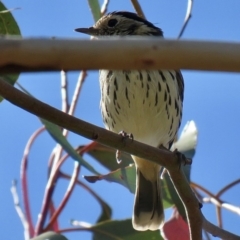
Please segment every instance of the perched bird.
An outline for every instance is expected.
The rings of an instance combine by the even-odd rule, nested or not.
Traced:
[[[100,70],[100,79],[101,97],[100,106],[103,120],[107,129],[116,133],[122,131],[133,134],[135,140],[156,147],[163,146],[169,149],[172,144],[181,122],[183,97],[184,93],[184,84],[180,70],[132,70],[128,71],[122,70]],[[132,220],[134,229],[141,231],[150,230],[156,230],[160,228],[164,221],[164,211],[161,197],[160,180],[160,174],[161,166],[157,164],[135,156],[132,156],[136,166],[136,187],[133,218]],[[127,36],[155,36],[163,39],[163,34],[162,30],[134,13],[121,11],[117,11],[108,14],[99,19],[93,27],[87,28],[79,28],[75,31],[94,36],[110,36],[114,35]]]

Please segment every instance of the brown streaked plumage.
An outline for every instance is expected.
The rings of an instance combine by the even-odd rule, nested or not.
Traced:
[[[132,133],[136,140],[155,147],[164,146],[169,149],[175,137],[181,122],[184,91],[184,82],[180,71],[176,70],[133,70],[129,71],[121,70],[100,70],[101,101],[100,105],[103,118],[106,128],[114,132],[118,133],[123,130],[128,133]],[[136,167],[137,176],[136,181],[136,188],[133,217],[133,227],[137,230],[142,231],[149,230],[158,230],[164,221],[164,211],[162,203],[159,174],[162,166],[132,155]],[[88,34],[94,36],[109,36],[116,35],[125,36],[130,35],[163,37],[163,31],[146,20],[141,18],[134,13],[126,12],[112,12],[102,17],[93,27],[87,28],[78,28],[76,31]]]

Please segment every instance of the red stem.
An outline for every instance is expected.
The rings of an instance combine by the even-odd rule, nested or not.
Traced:
[[[43,230],[46,231],[50,230],[53,225],[54,225],[55,221],[62,211],[67,203],[73,191],[75,185],[78,178],[78,177],[80,170],[80,164],[77,162],[75,162],[74,172],[73,172],[68,189],[60,205],[54,213],[50,220],[48,226]]]
[[[28,158],[30,150],[34,141],[35,139],[36,141],[37,136],[45,130],[45,127],[41,127],[36,131],[34,132],[28,141],[24,151],[24,154],[21,163],[20,177],[21,181],[22,191],[23,199],[23,203],[27,221],[29,226],[29,236],[32,237],[34,236],[34,227],[31,215],[30,205],[28,189],[27,171],[28,163]]]
[[[227,185],[219,191],[216,195],[218,197],[220,197],[223,193],[231,188],[237,184],[239,184],[240,183],[240,179],[238,179],[234,181]]]
[[[48,182],[48,188],[46,188],[45,193],[43,200],[41,212],[39,215],[38,221],[36,227],[35,236],[39,235],[43,230],[43,228],[47,215],[50,205],[53,193],[54,192],[58,176],[58,173],[61,166],[64,162],[68,156],[69,155],[64,155],[66,156],[61,159],[60,159],[56,166],[55,171],[51,179],[51,182]]]
[[[50,213],[50,217],[52,217],[56,210],[54,206],[54,205],[53,201],[51,201],[49,209]],[[53,231],[58,232],[59,230],[59,226],[58,221],[55,221],[52,225],[52,229]]]
[[[56,220],[62,211],[70,197],[73,191],[74,187],[78,180],[78,176],[80,171],[80,165],[77,163],[76,162],[74,169],[74,171],[71,178],[69,188],[68,186],[68,190],[65,195],[62,201],[57,209],[54,213],[49,222],[49,223],[44,230],[45,231],[50,230]],[[95,142],[91,142],[91,143],[83,147],[79,152],[79,153],[81,156],[88,151],[92,149],[96,146],[97,143]],[[57,172],[58,170],[58,178],[60,173],[59,169],[56,169]],[[66,159],[68,155],[67,155],[62,159]]]

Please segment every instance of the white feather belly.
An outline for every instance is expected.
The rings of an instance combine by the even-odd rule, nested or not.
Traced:
[[[180,106],[178,95],[178,91],[176,83],[172,78],[169,71],[161,71],[164,75],[167,81],[163,81],[158,71],[119,71],[101,70],[100,73],[101,100],[100,105],[103,118],[106,128],[117,133],[123,131],[133,134],[135,140],[157,147],[161,144],[167,147],[169,142],[173,139],[177,131],[180,119],[180,114],[177,115],[176,108],[174,107],[175,101]]]

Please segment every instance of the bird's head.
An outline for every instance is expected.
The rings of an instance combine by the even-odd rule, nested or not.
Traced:
[[[93,27],[87,28],[79,28],[75,29],[75,31],[87,34],[93,36],[102,36],[119,35],[123,36],[128,35],[140,35],[145,36],[149,35],[156,36],[163,36],[163,33],[161,29],[155,26],[150,22],[138,16],[137,14],[129,12],[121,11],[117,11],[119,12],[113,12],[106,15],[105,15],[99,19]]]

